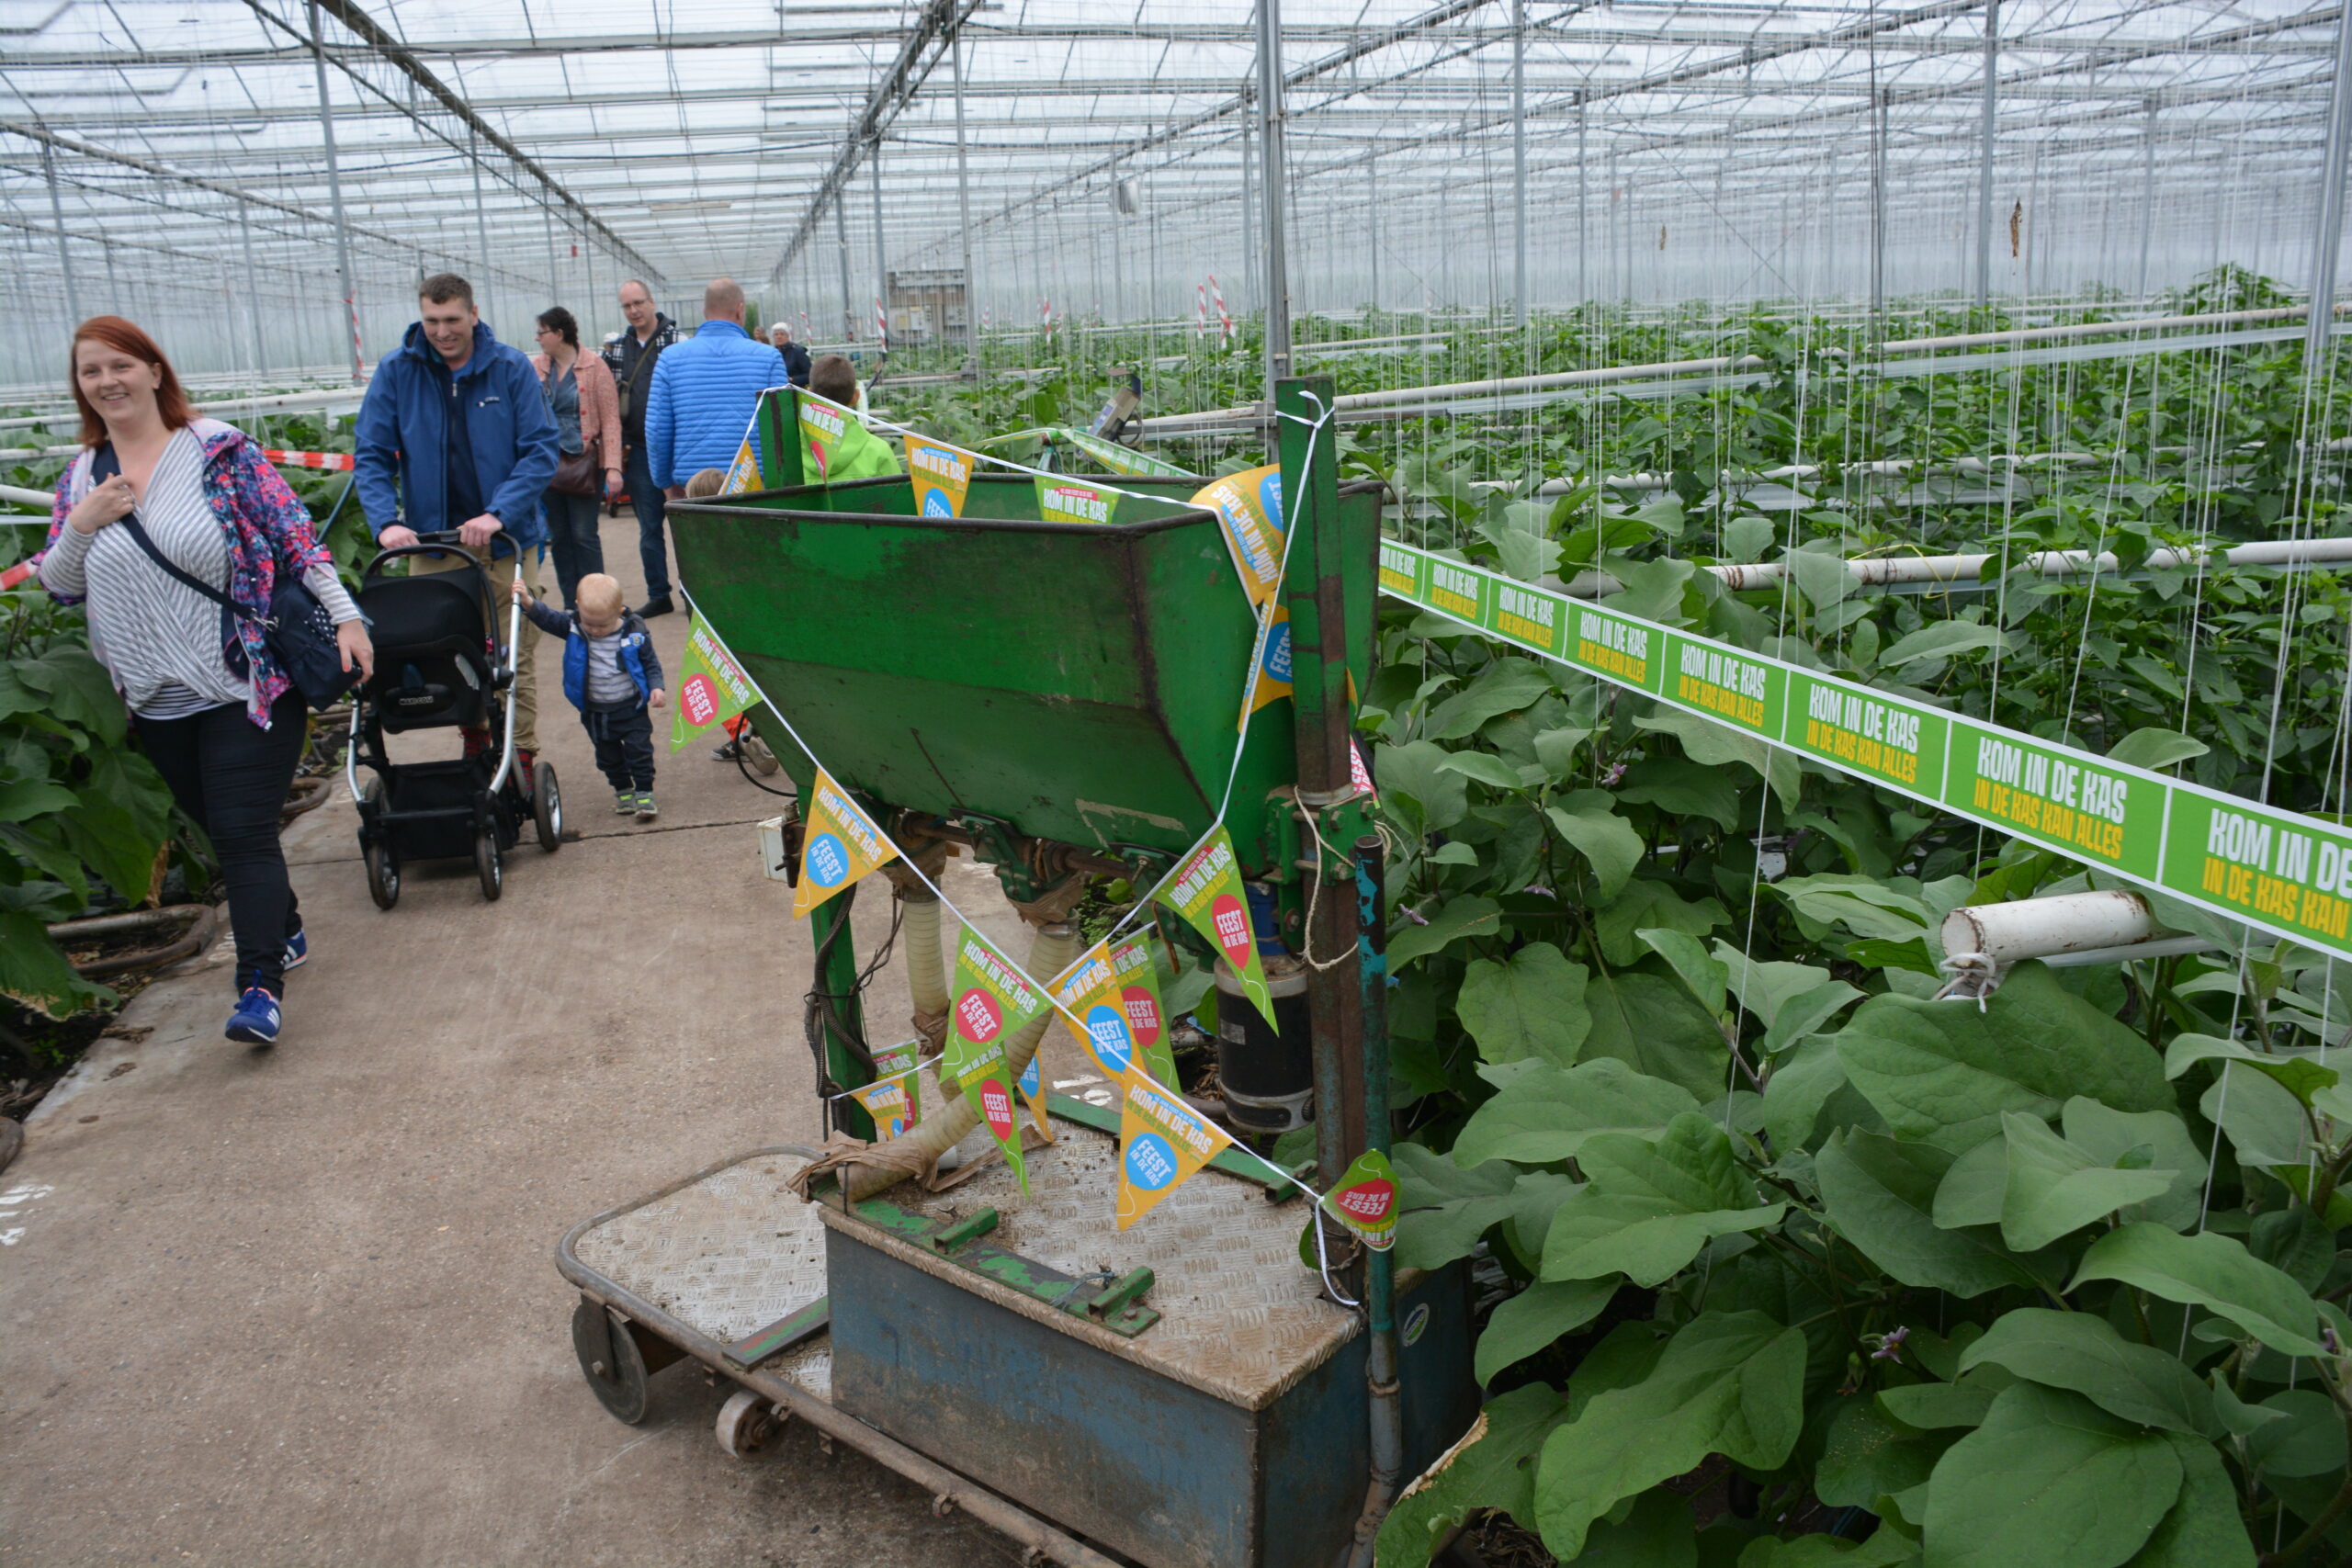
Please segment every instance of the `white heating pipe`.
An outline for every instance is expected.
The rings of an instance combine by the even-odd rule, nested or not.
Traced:
[[[2003,970],[2018,962],[2086,950],[2118,947],[2146,941],[2156,930],[2148,904],[2138,894],[2102,890],[1956,908],[1945,917],[1939,937],[1950,961],[1973,954]]]
[[[0,501],[40,507],[45,516],[38,521],[47,521],[46,513],[53,502],[53,496],[48,492],[17,486],[0,486]]]
[[[191,389],[191,394],[201,413],[215,415],[230,412],[245,412],[323,407],[341,402],[357,402],[364,389],[347,385],[337,389],[232,398],[211,399]],[[70,405],[49,415],[0,418],[0,430],[20,429],[77,422],[79,415]]]
[[[1723,357],[1615,367],[1344,395],[1335,400],[1339,411],[1395,407],[1476,395],[1502,394],[1598,384],[1662,375],[1696,374],[1763,367],[1767,363],[1758,357]],[[1224,423],[1264,419],[1263,405],[1255,403],[1233,408],[1152,417],[1145,423],[1154,431],[1178,430],[1194,423]]]
[[[1882,355],[2005,344],[2023,344],[2157,331],[2307,320],[2308,308],[2301,306],[2201,315],[2132,318],[2116,321],[1887,342],[1880,345]],[[2335,312],[2340,316],[2352,307],[2338,303]]]
[[[1975,581],[1995,555],[1976,553],[1961,555],[1854,558],[1843,562],[1856,581],[1876,586],[1907,583]],[[2258,541],[2211,553],[2209,561],[2233,566],[2299,567],[2352,561],[2352,538]],[[2037,552],[2018,558],[2019,567],[2045,577],[2121,572],[2125,568],[2112,552],[2066,551]],[[1720,564],[1703,567],[1736,592],[1778,585],[1785,576],[1785,561],[1735,565]],[[1563,591],[1574,598],[1599,598],[1622,587],[1609,573],[1587,570],[1569,581]],[[2142,569],[2161,570],[2198,565],[2199,551],[2161,548],[2151,551]]]

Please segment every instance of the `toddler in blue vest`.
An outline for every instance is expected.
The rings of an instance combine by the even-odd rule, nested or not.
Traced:
[[[513,592],[530,621],[543,632],[567,639],[562,665],[564,694],[580,709],[599,768],[615,790],[616,813],[646,824],[659,816],[652,789],[655,773],[651,715],[666,704],[663,671],[643,619],[627,607],[619,583],[609,575],[595,572],[580,578],[575,588],[576,611],[567,614],[535,601],[518,573]]]

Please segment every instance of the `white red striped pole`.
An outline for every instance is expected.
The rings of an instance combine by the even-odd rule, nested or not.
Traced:
[[[1204,285],[1196,285],[1196,308],[1195,338],[1205,335],[1207,317],[1206,288]]]
[[[882,353],[887,355],[888,351],[888,326],[886,308],[882,299],[878,298],[875,300],[876,337]]]
[[[1229,347],[1233,337],[1233,323],[1222,296],[1221,290],[1214,275],[1208,275],[1207,283],[1221,325],[1222,343]]]

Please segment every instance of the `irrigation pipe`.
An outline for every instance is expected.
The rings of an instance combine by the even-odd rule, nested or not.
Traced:
[[[2189,328],[2208,328],[2290,321],[2304,321],[2310,313],[2306,306],[2197,315],[2131,318],[2107,321],[1894,341],[1880,344],[1880,353],[1895,354],[2008,344],[2012,344]],[[2340,317],[2352,310],[2352,305],[2337,304],[2334,312]]]
[[[2253,542],[2213,552],[2166,547],[2152,550],[2139,569],[2143,570],[2220,565],[2294,569],[2352,561],[2352,537]],[[1985,565],[1997,558],[1987,552],[1954,555],[1853,558],[1841,562],[1855,581],[1874,587],[1915,583],[1978,583]],[[2030,554],[2019,563],[2026,571],[2048,578],[2121,572],[2127,569],[2114,553],[2066,550]],[[1759,563],[1702,566],[1734,592],[1780,585],[1786,578],[1786,560]],[[1562,591],[1573,598],[1597,598],[1618,591],[1623,585],[1609,573],[1587,570],[1569,581]]]

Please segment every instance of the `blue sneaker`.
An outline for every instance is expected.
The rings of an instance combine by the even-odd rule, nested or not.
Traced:
[[[273,1044],[281,1028],[281,1013],[278,999],[266,989],[256,986],[244,990],[227,1024],[226,1036],[230,1040],[256,1044]]]
[[[307,962],[308,954],[307,936],[304,931],[298,930],[287,942],[281,968],[287,972]]]

